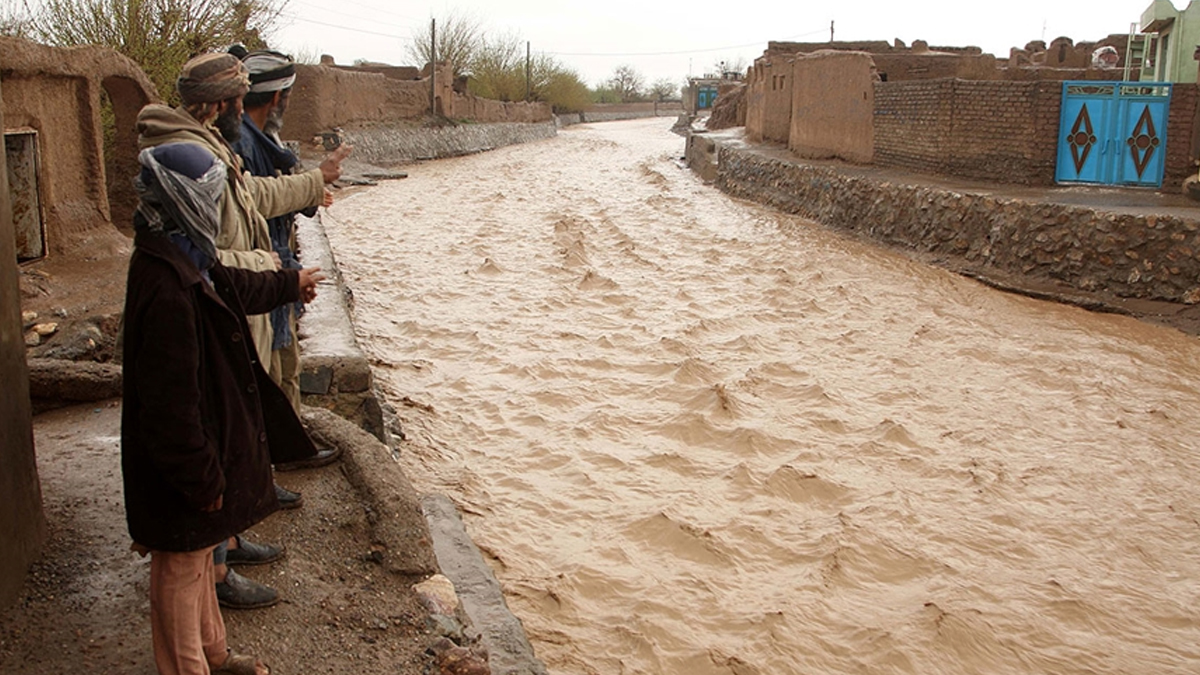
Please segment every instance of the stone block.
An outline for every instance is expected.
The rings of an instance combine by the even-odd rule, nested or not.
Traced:
[[[372,378],[370,367],[364,359],[346,359],[340,362],[335,374],[334,382],[339,393],[358,393],[367,391],[371,388]]]
[[[334,372],[333,368],[327,365],[322,365],[311,368],[305,367],[300,374],[299,381],[301,393],[306,394],[326,395],[330,393],[333,381]]]

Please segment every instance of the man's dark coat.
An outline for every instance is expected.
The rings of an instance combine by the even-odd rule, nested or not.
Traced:
[[[259,364],[244,315],[263,313],[282,303],[299,299],[298,271],[256,272],[216,264],[209,271],[213,287],[205,281],[196,265],[165,235],[139,232],[130,264],[124,320],[122,458],[128,526],[134,541],[152,550],[195,552],[245,530],[278,509],[270,464],[308,457],[316,452],[288,401]],[[222,509],[204,512],[222,495]]]

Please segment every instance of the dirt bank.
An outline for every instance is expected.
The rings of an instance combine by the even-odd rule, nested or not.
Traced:
[[[70,672],[153,674],[148,617],[148,562],[130,551],[124,516],[119,459],[120,401],[112,400],[56,410],[34,418],[39,470],[50,536],[41,560],[34,565],[20,601],[0,615],[0,672],[47,675]],[[241,569],[244,575],[276,587],[285,599],[274,608],[224,613],[232,648],[262,656],[278,673],[419,674],[433,661],[425,650],[439,636],[412,586],[422,578],[387,572],[384,554],[374,542],[370,514],[374,511],[337,465],[327,468],[279,475],[278,482],[305,495],[304,507],[272,516],[249,533],[253,539],[283,543],[289,551],[285,559],[273,565]]]

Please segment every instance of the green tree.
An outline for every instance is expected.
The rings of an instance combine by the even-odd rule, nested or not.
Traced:
[[[589,91],[576,72],[564,66],[551,56],[540,54],[527,58],[527,44],[516,34],[511,33],[483,40],[470,65],[469,91],[479,97],[505,101],[524,101],[528,93],[529,100],[549,103],[556,112],[573,112],[582,110],[591,104]]]
[[[591,98],[594,103],[618,103],[622,102],[622,98],[620,92],[606,85],[602,85],[591,91]]]
[[[470,65],[484,42],[483,34],[479,20],[467,14],[453,12],[435,21],[435,39],[432,43],[436,45],[436,55],[431,54],[431,40],[428,25],[416,28],[412,31],[412,38],[407,49],[408,56],[414,60],[418,68],[430,63],[434,55],[439,63],[448,61],[456,77],[470,73]]]
[[[591,105],[591,96],[587,86],[575,71],[563,66],[549,56],[542,56],[532,62],[532,100],[548,102],[556,113],[579,112]]]
[[[158,88],[159,95],[171,102],[178,102],[174,84],[184,63],[196,54],[219,50],[239,41],[251,50],[267,47],[264,37],[276,26],[287,0],[44,0],[29,16],[29,37],[55,46],[98,45],[107,46],[137,62]]]
[[[477,96],[494,100],[509,101],[524,100],[526,91],[525,76],[525,56],[523,43],[517,34],[510,33],[481,41],[469,65],[470,77],[468,84],[468,90]]]

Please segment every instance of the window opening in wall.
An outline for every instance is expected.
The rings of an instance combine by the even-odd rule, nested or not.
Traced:
[[[4,132],[9,197],[13,216],[17,261],[21,263],[37,260],[46,256],[47,247],[39,190],[39,171],[40,165],[37,149],[37,131],[30,129],[12,129]]]

